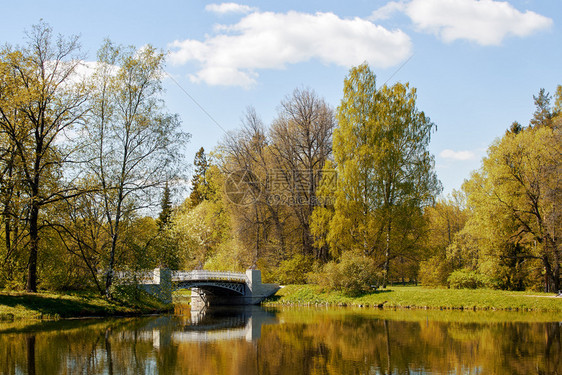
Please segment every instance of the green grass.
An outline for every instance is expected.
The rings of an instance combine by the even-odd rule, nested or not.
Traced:
[[[355,297],[348,296],[339,292],[323,292],[320,287],[313,285],[288,285],[277,292],[276,296],[267,301],[267,305],[331,305],[354,306],[371,306],[389,308],[419,308],[442,309],[498,310],[537,311],[545,311],[562,312],[562,298],[553,298],[553,294],[530,292],[517,292],[486,289],[438,289],[409,286],[396,286]]]
[[[0,292],[0,320],[29,319],[51,319],[81,317],[126,315],[134,315],[158,312],[169,310],[168,306],[147,295],[142,295],[136,300],[122,300],[109,301],[93,293],[58,293],[50,292],[30,293]]]

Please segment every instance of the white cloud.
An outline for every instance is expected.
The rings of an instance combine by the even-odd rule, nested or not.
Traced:
[[[406,3],[402,2],[391,2],[372,13],[371,19],[388,17],[393,11],[402,11],[410,18],[418,30],[435,34],[445,42],[450,42],[460,39],[466,39],[482,45],[498,45],[509,35],[524,37],[543,29],[549,28],[553,23],[552,19],[528,10],[521,12],[507,2],[490,0],[412,0]]]
[[[445,149],[439,153],[440,158],[449,159],[460,161],[462,161],[473,160],[477,158],[477,156],[475,152],[466,150],[462,151],[456,151],[449,149]]]
[[[405,8],[405,3],[401,1],[399,2],[391,1],[380,8],[372,12],[371,16],[368,18],[371,20],[381,20],[390,18],[394,13],[399,12],[403,12]]]
[[[239,13],[246,14],[251,12],[256,9],[249,6],[233,3],[222,3],[220,4],[208,4],[205,8],[205,10],[216,13],[220,14],[233,13]]]
[[[360,64],[366,61],[376,67],[388,67],[398,64],[409,56],[412,48],[410,38],[400,30],[389,30],[361,18],[343,19],[332,13],[322,13],[310,14],[291,11],[287,13],[255,12],[246,16],[234,25],[221,25],[215,29],[216,34],[202,41],[188,39],[171,43],[170,61],[174,64],[184,64],[191,61],[199,62],[202,68],[190,78],[194,81],[214,85],[235,85],[248,87],[256,83],[258,76],[257,69],[283,69],[287,65],[317,59],[326,64],[334,64],[347,67]]]

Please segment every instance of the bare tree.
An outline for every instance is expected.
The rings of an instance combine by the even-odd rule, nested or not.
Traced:
[[[285,179],[286,185],[290,188],[286,191],[291,197],[289,202],[299,223],[302,251],[304,255],[314,255],[318,258],[324,256],[315,248],[310,229],[310,218],[314,209],[318,205],[317,192],[325,162],[330,157],[332,149],[332,134],[335,124],[334,112],[314,91],[307,89],[296,89],[291,96],[282,101],[278,116],[270,129],[271,151],[274,157],[278,174]]]

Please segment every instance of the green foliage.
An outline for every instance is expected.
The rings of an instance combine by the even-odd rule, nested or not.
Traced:
[[[190,202],[191,206],[196,206],[204,200],[209,198],[208,184],[207,175],[207,171],[209,167],[209,163],[203,147],[201,147],[196,154],[194,160],[194,164],[195,170],[191,180],[191,193],[189,197]]]
[[[319,221],[313,224],[317,234],[327,233],[325,241],[329,244],[332,257],[336,257],[350,249],[357,249],[384,265],[385,277],[389,276],[390,262],[400,256],[416,257],[413,253],[420,249],[419,242],[424,225],[420,210],[431,202],[440,189],[440,184],[433,169],[434,161],[427,149],[432,132],[435,126],[425,114],[416,107],[416,90],[408,85],[398,83],[390,87],[384,85],[378,90],[374,74],[366,64],[351,69],[345,81],[343,98],[337,114],[338,126],[334,131],[333,142],[333,152],[338,180],[333,214],[326,230],[326,210],[322,208],[313,218]]]
[[[504,287],[519,289],[530,282],[517,279],[533,274],[527,267],[532,265],[540,267],[538,271],[546,273],[544,291],[556,291],[560,289],[560,268],[562,259],[558,233],[561,229],[560,213],[562,208],[562,197],[560,187],[560,171],[562,167],[562,140],[560,132],[547,126],[535,125],[516,134],[508,133],[490,147],[482,166],[462,188],[468,193],[468,204],[473,212],[464,231],[466,238],[472,238],[473,248],[477,249],[476,253],[459,243],[458,254],[476,254],[472,257],[481,265],[487,264],[486,273],[498,278]],[[527,261],[533,259],[541,260],[543,264]],[[506,279],[506,272],[513,274]]]
[[[462,270],[457,270],[451,273],[447,280],[451,289],[474,289],[488,287],[492,285],[490,280],[483,275],[471,270],[461,269]]]
[[[450,263],[447,259],[440,256],[433,256],[427,260],[420,262],[419,279],[422,285],[427,286],[447,286],[447,280],[452,271],[452,267]]]
[[[345,294],[353,296],[368,292],[380,286],[382,282],[382,272],[377,268],[373,259],[350,251],[343,253],[339,262],[332,261],[326,264],[320,274],[311,276],[313,280],[326,289],[340,291]]]
[[[313,257],[300,254],[296,254],[293,256],[280,262],[274,273],[274,278],[277,283],[282,284],[304,284],[307,280],[307,274],[312,271],[314,261]]]
[[[160,229],[163,229],[169,222],[172,214],[172,210],[171,195],[169,186],[168,181],[166,181],[163,192],[161,202],[161,211],[158,218],[158,225]]]
[[[204,269],[212,271],[227,271],[244,272],[251,264],[250,256],[242,244],[235,238],[218,244],[214,252],[207,257],[204,265]]]

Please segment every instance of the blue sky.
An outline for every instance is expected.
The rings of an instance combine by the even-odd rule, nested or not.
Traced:
[[[166,71],[175,78],[165,80],[165,99],[169,111],[181,115],[185,129],[193,135],[186,155],[191,161],[199,146],[211,151],[223,136],[223,130],[236,130],[247,107],[252,105],[267,125],[274,119],[280,101],[297,88],[311,88],[335,108],[341,99],[344,79],[350,67],[367,61],[376,74],[379,83],[408,82],[418,90],[418,105],[438,127],[429,148],[436,158],[436,169],[446,193],[459,188],[471,171],[478,168],[487,147],[515,121],[527,124],[534,110],[533,97],[541,87],[554,94],[557,85],[562,83],[562,35],[561,31],[562,3],[558,0],[420,0],[386,1],[377,0],[269,1],[214,2],[210,1],[30,1],[6,2],[2,6],[4,16],[0,28],[0,41],[20,45],[24,38],[24,31],[42,19],[51,25],[56,33],[67,35],[79,34],[86,60],[93,61],[97,50],[106,37],[119,44],[139,46],[150,44],[168,53]],[[209,116],[181,90],[186,91],[213,119]]]

